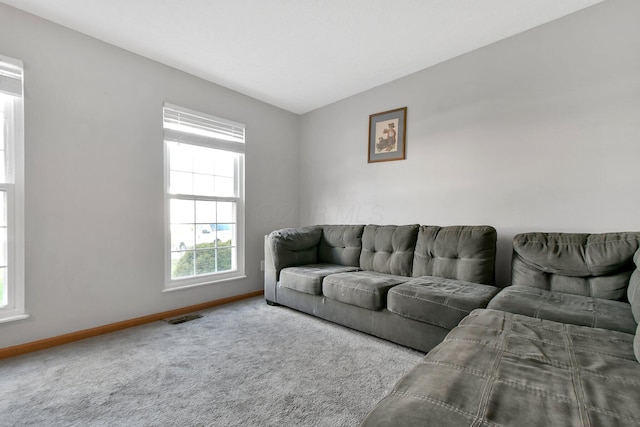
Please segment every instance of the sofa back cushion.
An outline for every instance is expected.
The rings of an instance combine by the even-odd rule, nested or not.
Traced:
[[[631,275],[627,292],[628,299],[631,305],[632,313],[637,323],[640,323],[640,250],[639,248],[635,253],[633,259],[635,267]],[[634,350],[636,358],[640,361],[640,324],[639,324],[636,330],[634,341]]]
[[[514,236],[512,268],[512,284],[535,287],[547,290],[613,300],[624,300],[627,296],[627,290],[631,274],[634,269],[633,257],[640,244],[640,233],[622,233],[585,234],[571,233],[525,233]]]
[[[364,229],[364,225],[322,225],[322,235],[319,242],[318,249],[318,262],[323,263],[336,264],[348,266],[359,266],[359,262],[362,246],[362,237]]]
[[[388,225],[384,226],[376,225],[365,226],[362,238],[362,251],[360,257],[360,268],[367,271],[373,271],[395,275],[410,276],[412,271],[412,264],[419,226],[417,225],[408,225],[400,226]]]
[[[447,227],[431,226],[420,226],[414,255],[412,277],[433,276],[485,284],[493,284],[497,234],[495,229],[490,226],[451,226]]]
[[[318,262],[318,244],[322,235],[322,228],[315,226],[311,227],[297,228],[290,228],[274,231],[268,236],[268,240],[270,247],[277,278],[279,281],[279,273],[283,268],[308,264],[314,264]]]

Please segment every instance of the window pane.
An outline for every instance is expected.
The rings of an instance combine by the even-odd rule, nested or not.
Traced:
[[[185,252],[180,252],[172,253],[172,265],[171,278],[173,279],[187,277],[194,275],[194,251],[187,251]]]
[[[218,266],[217,271],[227,271],[231,270],[235,268],[233,256],[233,252],[236,249],[228,248],[217,249],[217,258]]]
[[[215,177],[215,192],[217,196],[224,197],[235,197],[235,187],[233,178],[219,177]]]
[[[189,194],[215,197],[236,197],[236,179],[235,175],[237,168],[238,154],[210,148],[172,142],[167,142],[169,149],[170,162],[169,183],[169,192],[173,194]]]
[[[217,176],[231,177],[235,177],[235,166],[238,155],[235,153],[226,152],[222,151],[218,151],[216,156],[215,165],[215,171]]]
[[[211,224],[216,223],[216,216],[217,202],[211,201],[196,201],[196,222],[200,224],[208,223]]]
[[[7,125],[8,125],[5,113],[0,110],[0,182],[7,183],[8,179],[6,175],[6,145],[5,136],[7,129]],[[4,104],[0,100],[0,105]]]
[[[191,224],[171,224],[171,251],[183,251],[187,249],[195,249],[195,239],[194,226]]]
[[[0,136],[0,150],[5,150],[5,134],[4,130],[6,127],[5,121],[6,123],[5,113],[1,110],[3,106],[1,102],[0,103],[0,131],[1,129]]]
[[[6,191],[0,191],[0,227],[6,227],[7,225],[7,220],[6,199]]]
[[[215,237],[215,233],[210,224],[196,224],[196,240],[197,248],[214,247]]]
[[[218,202],[217,207],[217,217],[218,223],[235,223],[235,217],[234,212],[235,202]]]
[[[216,272],[216,262],[215,249],[205,249],[196,251],[196,274],[200,275],[205,274],[210,274]]]
[[[215,186],[214,176],[210,175],[196,174],[194,176],[194,188],[192,194],[204,196],[212,196],[216,195],[215,189],[214,184]]]
[[[193,194],[193,174],[186,172],[180,172],[170,171],[170,186],[169,192],[173,194]]]
[[[212,175],[214,174],[214,169],[216,154],[219,151],[208,148],[202,147],[194,147],[195,151],[194,166],[194,172],[197,173]]]
[[[8,259],[7,255],[8,247],[8,230],[6,218],[6,192],[1,190],[0,195],[0,267],[8,267]]]
[[[169,150],[169,154],[170,170],[177,171],[193,172],[193,153],[192,146],[188,144],[183,144],[172,142],[168,142]]]
[[[195,201],[191,200],[186,200],[172,199],[170,202],[170,222],[173,224],[179,223],[183,223],[191,224],[195,223]]]
[[[217,224],[216,227],[218,246],[228,246],[235,245],[235,224]]]
[[[0,267],[0,307],[8,305],[7,304],[8,299],[7,290],[7,269],[6,267],[2,267],[1,269]]]
[[[0,228],[0,267],[5,267],[8,265],[7,254],[7,242],[8,244],[7,235],[7,228],[2,227],[4,228]]]

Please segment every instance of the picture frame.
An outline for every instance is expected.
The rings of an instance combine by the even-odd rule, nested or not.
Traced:
[[[405,107],[369,115],[368,163],[401,160],[406,159],[406,125],[407,107]]]

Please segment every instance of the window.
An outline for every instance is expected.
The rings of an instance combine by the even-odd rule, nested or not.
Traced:
[[[0,323],[29,317],[24,314],[24,227],[23,222],[24,200],[24,166],[23,71],[22,62],[0,55]]]
[[[165,103],[163,110],[163,118],[165,153],[165,191],[167,226],[166,251],[166,261],[167,290],[210,283],[244,276],[244,162],[245,132],[244,125]]]

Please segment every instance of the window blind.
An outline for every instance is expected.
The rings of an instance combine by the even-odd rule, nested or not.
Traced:
[[[171,141],[182,142],[227,150],[244,154],[245,130],[244,124],[233,122],[228,120],[191,111],[184,108],[165,103],[163,110],[163,123],[165,139]]]
[[[8,95],[22,97],[23,91],[23,74],[22,63],[23,62],[6,57],[0,55],[0,92]]]

